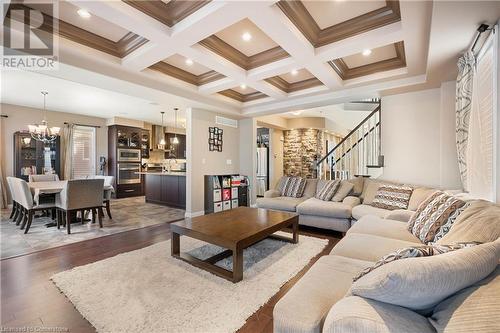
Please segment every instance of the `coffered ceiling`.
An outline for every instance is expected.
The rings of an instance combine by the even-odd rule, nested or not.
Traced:
[[[228,109],[238,109],[240,114],[266,113],[285,108],[297,108],[328,103],[333,99],[358,96],[361,91],[366,95],[377,95],[380,90],[425,82],[426,59],[432,3],[408,1],[236,1],[91,1],[69,0],[59,2],[60,60],[74,66],[81,66],[107,75],[120,74],[121,79],[137,82],[188,98],[219,106],[226,105]],[[80,8],[88,11],[90,17],[81,17],[76,13]],[[99,57],[94,51],[106,53],[112,57]],[[25,0],[25,6],[35,7]]]

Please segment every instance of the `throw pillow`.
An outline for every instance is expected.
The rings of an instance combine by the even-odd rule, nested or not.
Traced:
[[[336,180],[330,180],[325,183],[321,190],[317,193],[316,192],[315,198],[325,201],[329,201],[331,200],[340,184],[340,181]]]
[[[467,206],[462,213],[458,216],[449,232],[442,238],[437,241],[437,243],[442,244],[457,242],[478,241],[484,243],[494,241],[500,237],[500,224],[499,220],[500,212],[500,205],[482,200],[478,200],[476,201],[468,202]]]
[[[378,188],[376,196],[371,205],[371,206],[375,207],[389,210],[402,209],[407,209],[411,195],[413,191],[412,187],[401,185],[395,185],[383,184]]]
[[[436,192],[436,189],[432,189],[420,187],[416,187],[413,191],[408,205],[408,209],[414,211],[416,211],[421,203],[431,195]]]
[[[360,196],[361,201],[362,199],[362,203],[367,205],[371,204],[375,197],[379,187],[382,183],[373,179],[369,178],[365,180],[362,194]]]
[[[465,202],[441,191],[437,191],[423,202],[422,202],[417,210],[408,223],[408,230],[417,237],[424,243],[434,242],[445,235],[461,211],[455,212],[466,204]]]
[[[289,177],[289,178],[284,187],[282,194],[282,196],[298,198],[302,197],[305,187],[306,183],[306,179],[299,177]]]
[[[284,189],[290,177],[286,176],[282,176],[279,181],[276,187],[276,190],[280,192],[281,195],[283,195],[284,191]]]
[[[352,190],[352,195],[354,196],[358,196],[362,193],[363,189],[364,181],[365,181],[365,177],[361,176],[357,176],[355,177],[348,180],[346,180],[354,185],[354,186]]]
[[[364,269],[356,275],[353,279],[354,282],[361,278],[363,276],[384,265],[397,260],[409,258],[433,256],[434,255],[446,253],[452,251],[477,245],[482,244],[478,242],[471,242],[469,243],[458,243],[450,245],[431,245],[415,246],[399,249],[391,253],[384,256],[372,266],[368,267]]]
[[[446,298],[467,287],[485,278],[496,268],[500,255],[500,240],[438,255],[428,257],[412,258],[405,260],[396,260],[380,267],[362,277],[352,284],[350,294],[404,307],[414,310],[428,310]]]
[[[352,190],[354,186],[353,184],[347,181],[341,181],[339,187],[334,195],[331,200],[332,201],[337,202],[341,202]]]

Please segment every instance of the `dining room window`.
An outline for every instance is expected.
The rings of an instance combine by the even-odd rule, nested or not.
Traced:
[[[96,174],[95,168],[96,154],[96,131],[95,127],[83,126],[75,126],[73,133],[72,164],[72,174],[74,179],[83,179]]]

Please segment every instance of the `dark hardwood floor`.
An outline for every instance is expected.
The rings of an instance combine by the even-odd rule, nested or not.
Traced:
[[[1,288],[1,329],[15,327],[48,327],[67,328],[69,332],[95,332],[94,328],[80,314],[73,306],[71,302],[57,289],[49,279],[55,273],[104,259],[122,253],[142,248],[170,238],[170,229],[169,224],[162,224],[71,244],[9,259],[5,259],[0,262]],[[320,237],[329,239],[328,246],[305,267],[302,271],[283,286],[277,294],[247,320],[246,324],[241,328],[239,332],[272,332],[272,312],[275,304],[303,275],[318,258],[328,254],[340,238],[340,234],[301,228],[300,234]]]

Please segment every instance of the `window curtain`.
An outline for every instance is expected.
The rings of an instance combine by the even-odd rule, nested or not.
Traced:
[[[61,144],[62,172],[61,179],[68,180],[72,178],[72,170],[73,140],[74,124],[66,124],[62,131],[61,140]]]
[[[458,157],[458,163],[463,189],[468,192],[467,179],[467,150],[469,135],[469,125],[472,106],[473,83],[475,72],[475,57],[473,52],[469,51],[460,57],[458,63],[459,73],[457,79],[456,106],[456,141]]]

